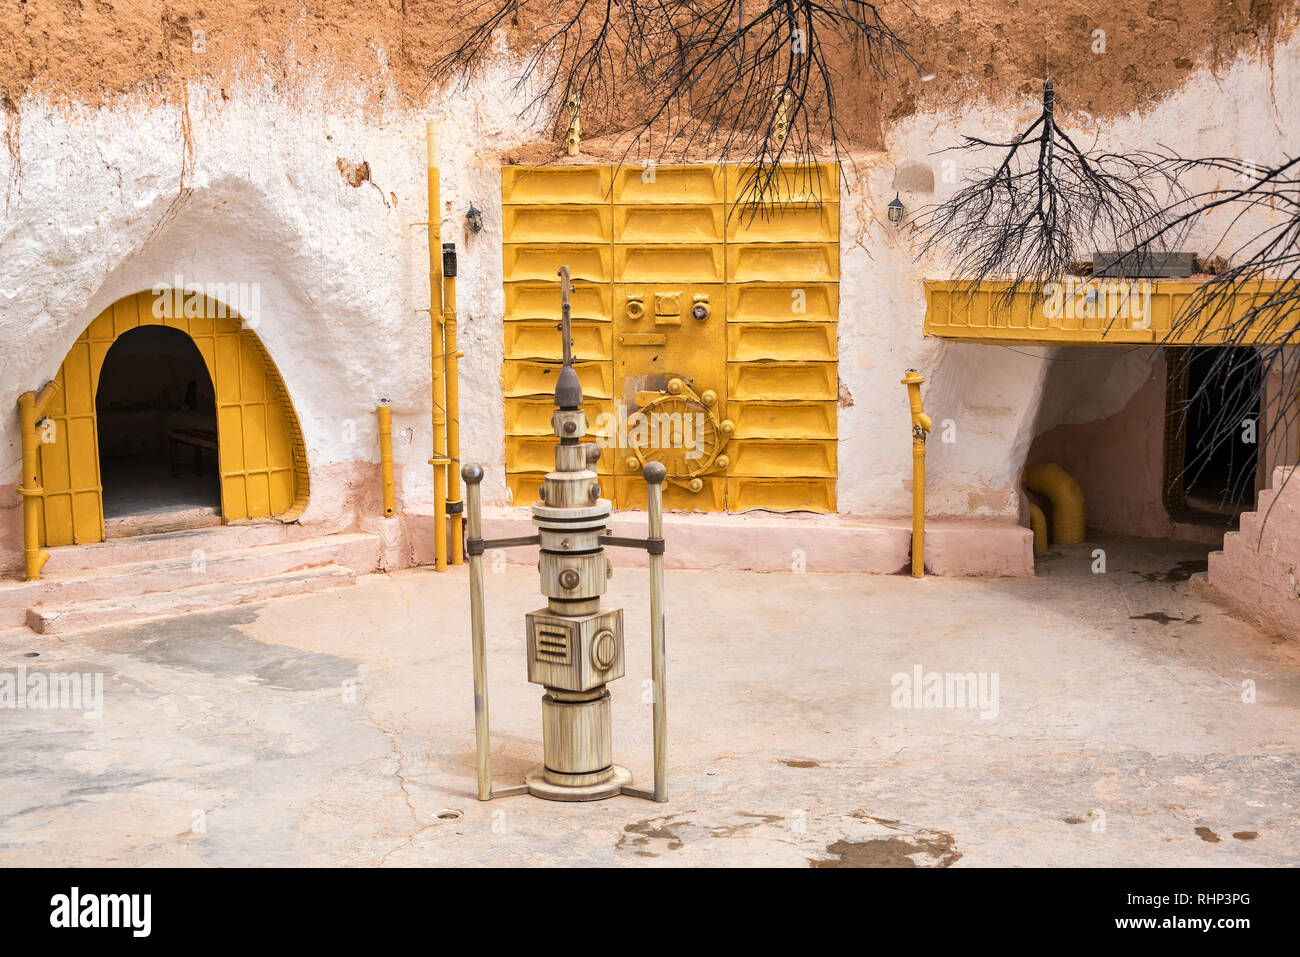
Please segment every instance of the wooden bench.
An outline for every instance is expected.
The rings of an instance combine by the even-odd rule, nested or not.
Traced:
[[[169,432],[168,437],[170,444],[171,470],[172,477],[178,477],[181,466],[178,450],[183,444],[194,448],[193,465],[195,473],[201,475],[203,471],[202,462],[203,449],[209,449],[214,451],[218,449],[217,433],[211,430],[195,429],[180,429]]]

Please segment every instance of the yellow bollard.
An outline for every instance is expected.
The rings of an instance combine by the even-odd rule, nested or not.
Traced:
[[[379,426],[383,504],[383,513],[385,518],[393,518],[395,514],[395,500],[392,453],[391,426],[391,410],[389,405],[380,405],[377,410]]]
[[[44,491],[40,482],[37,425],[59,388],[57,381],[51,381],[44,386],[38,395],[31,391],[22,394],[19,399],[22,458],[22,478],[18,491],[23,503],[24,553],[25,576],[28,581],[39,581],[41,570],[51,555],[40,547],[39,530],[39,510]]]
[[[931,418],[923,412],[920,386],[925,380],[915,369],[908,369],[901,383],[907,386],[909,398],[913,439],[913,520],[912,553],[912,577],[921,578],[924,574],[925,483],[925,459],[926,437],[932,426]]]

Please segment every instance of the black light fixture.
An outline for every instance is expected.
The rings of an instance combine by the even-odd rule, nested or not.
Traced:
[[[887,213],[889,221],[896,224],[901,222],[905,211],[905,208],[896,191],[896,197],[887,205]]]
[[[481,212],[472,203],[466,214],[467,225],[472,233],[477,233],[481,231],[483,227],[483,221]]]

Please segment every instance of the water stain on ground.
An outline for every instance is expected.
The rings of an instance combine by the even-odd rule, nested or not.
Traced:
[[[746,822],[728,825],[702,825],[682,819],[695,811],[684,811],[676,814],[642,820],[625,825],[623,832],[615,846],[615,850],[631,850],[636,856],[658,858],[663,850],[674,851],[696,840],[716,838],[729,838],[748,830],[766,824],[777,824],[785,819],[779,815],[739,812],[737,816],[752,819]],[[659,842],[663,846],[653,849],[655,842]]]
[[[821,767],[818,761],[807,759],[795,759],[789,758],[787,759],[780,759],[779,763],[783,764],[789,767],[796,768],[806,768]]]
[[[1201,624],[1201,619],[1199,615],[1195,615],[1189,618],[1184,618],[1176,616],[1171,616],[1161,612],[1150,612],[1145,614],[1129,616],[1131,620],[1148,620],[1157,622],[1163,625],[1167,625],[1173,622],[1183,622],[1187,624]]]
[[[1244,841],[1251,841],[1258,838],[1258,833],[1254,831],[1240,831],[1232,833],[1233,838]]]
[[[1193,559],[1180,562],[1172,568],[1162,572],[1135,572],[1143,583],[1167,583],[1174,584],[1188,581],[1192,575],[1208,570],[1208,559]]]
[[[963,856],[955,847],[955,837],[945,832],[922,829],[910,830],[896,820],[880,818],[856,811],[853,816],[861,820],[867,820],[900,832],[899,836],[856,841],[843,839],[826,846],[827,853],[834,856],[830,859],[809,859],[809,866],[813,868],[890,868],[949,867]]]
[[[1199,826],[1195,828],[1195,833],[1204,841],[1208,843],[1219,843],[1222,841],[1213,830],[1204,826]]]

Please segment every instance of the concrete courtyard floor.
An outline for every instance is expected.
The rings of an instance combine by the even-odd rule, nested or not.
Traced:
[[[1294,865],[1300,862],[1300,650],[1189,594],[1186,577],[1204,565],[1205,549],[1114,539],[1103,541],[1108,570],[1094,575],[1092,546],[1062,550],[1040,563],[1038,578],[993,580],[671,571],[667,575],[671,800],[663,806],[625,796],[596,804],[555,804],[520,795],[483,804],[475,800],[466,571],[417,569],[365,578],[354,588],[167,621],[56,637],[0,631],[0,672],[102,672],[104,712],[97,720],[69,710],[0,710],[0,862],[13,865],[788,865],[793,866],[1164,865]],[[517,783],[540,762],[540,689],[524,681],[522,615],[542,604],[532,566],[508,566],[487,575],[494,778],[498,787]],[[616,571],[606,603],[627,608],[629,675],[612,684],[616,757],[644,786],[650,782],[650,707],[641,700],[649,668],[644,571]],[[997,678],[997,708],[895,708],[893,675],[926,672],[983,673]],[[1243,701],[1243,682],[1254,682],[1255,702]]]

